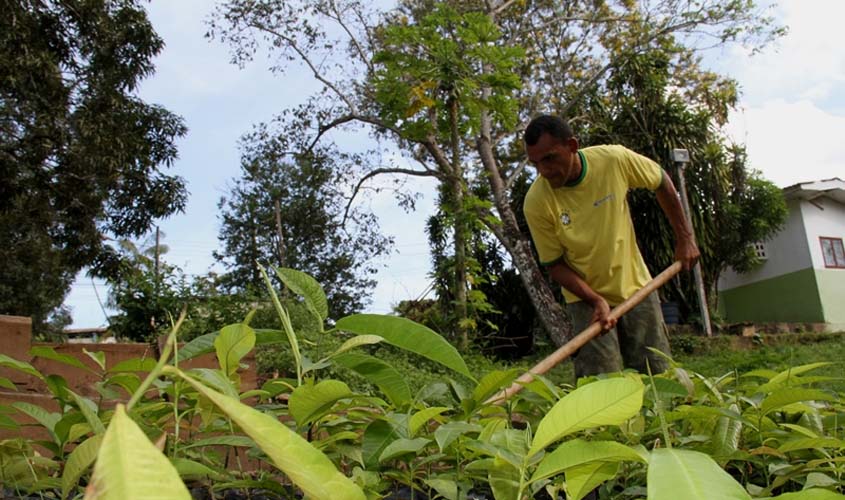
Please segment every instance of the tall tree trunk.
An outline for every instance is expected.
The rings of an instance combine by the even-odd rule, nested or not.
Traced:
[[[493,200],[500,217],[500,224],[491,223],[485,219],[485,223],[507,250],[519,272],[520,278],[530,298],[543,327],[556,345],[560,346],[567,342],[573,335],[570,318],[555,298],[532,253],[530,244],[519,229],[516,217],[510,205],[505,185],[498,167],[492,145],[492,123],[489,111],[482,111],[480,133],[476,146],[482,163],[485,168],[493,196]],[[485,87],[482,91],[483,101],[490,97],[490,89]]]
[[[449,182],[453,202],[454,224],[454,283],[455,305],[457,320],[456,324],[460,343],[461,350],[467,350],[469,343],[469,337],[466,319],[468,315],[467,300],[466,245],[466,217],[464,213],[463,190],[463,175],[460,150],[461,141],[458,126],[458,103],[457,98],[453,96],[450,100],[449,105],[451,132],[452,163],[453,173]]]

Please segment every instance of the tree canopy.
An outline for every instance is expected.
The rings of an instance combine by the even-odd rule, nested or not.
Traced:
[[[681,92],[677,103],[692,109],[709,105],[708,98],[718,94],[720,82],[695,73],[695,54],[698,49],[734,42],[763,46],[783,31],[752,1],[685,0],[623,1],[461,1],[405,0],[393,11],[375,14],[363,2],[335,0],[277,2],[269,0],[231,0],[221,5],[211,23],[211,35],[230,43],[235,61],[246,62],[265,41],[279,59],[271,70],[282,73],[296,60],[307,66],[322,87],[302,107],[279,114],[280,132],[300,130],[303,151],[328,141],[328,132],[351,126],[368,127],[376,137],[390,140],[416,161],[417,169],[360,166],[362,181],[384,171],[437,177],[443,184],[442,199],[453,227],[454,294],[457,309],[466,308],[468,276],[466,253],[471,240],[465,236],[479,220],[507,252],[548,333],[562,332],[559,342],[569,334],[564,315],[544,279],[531,252],[529,239],[520,227],[511,192],[516,182],[523,178],[526,166],[520,133],[530,117],[541,111],[567,115],[585,130],[602,127],[601,120],[618,118],[618,108],[594,117],[595,104],[613,96],[613,79],[643,56],[662,51],[668,54],[665,64]],[[466,201],[466,195],[480,183],[486,184],[485,198]],[[343,58],[331,56],[338,47],[347,48]],[[714,108],[708,119],[718,118],[724,108]],[[718,100],[722,106],[732,105],[729,99]],[[675,135],[675,146],[685,142]]]
[[[4,242],[0,251],[0,313],[33,316],[36,329],[52,310],[61,304],[77,271],[99,258],[105,238],[139,236],[150,229],[154,221],[184,209],[187,194],[183,179],[163,172],[177,156],[176,140],[187,132],[182,119],[162,107],[142,101],[135,93],[140,81],[154,72],[152,61],[164,45],[136,0],[112,0],[101,2],[6,1],[0,17],[0,178],[0,240]]]
[[[257,131],[246,136],[242,142],[242,177],[235,179],[228,195],[219,202],[221,224],[219,238],[223,248],[214,256],[228,268],[223,278],[223,286],[240,291],[263,289],[264,285],[257,263],[290,267],[309,273],[323,285],[329,299],[331,317],[339,318],[363,309],[375,284],[372,276],[376,271],[373,259],[389,250],[390,240],[380,235],[377,220],[372,214],[358,210],[346,211],[345,196],[340,190],[349,177],[343,153],[325,149],[315,150],[307,155],[288,156],[283,138],[267,136],[260,127]]]

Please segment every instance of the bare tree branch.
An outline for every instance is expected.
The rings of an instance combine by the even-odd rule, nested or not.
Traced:
[[[357,108],[353,101],[332,82],[323,76],[313,62],[298,45],[295,40],[277,31],[258,23],[250,23],[249,26],[277,37],[286,42],[291,49],[295,51],[301,60],[308,66],[315,78],[322,83],[328,88],[332,90],[348,107],[353,114],[357,114]]]
[[[401,174],[422,177],[429,177],[444,178],[443,174],[434,170],[418,170],[388,167],[375,169],[369,172],[360,179],[353,190],[353,191],[345,208],[342,225],[348,220],[349,211],[354,200],[366,181],[376,176],[384,174]]]

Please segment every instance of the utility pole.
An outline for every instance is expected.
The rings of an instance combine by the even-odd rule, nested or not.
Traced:
[[[274,207],[276,228],[278,239],[278,245],[277,249],[279,261],[278,266],[281,267],[285,267],[286,245],[285,243],[281,220],[281,214],[280,203],[277,198],[274,202]]]
[[[695,241],[695,231],[693,226],[687,194],[684,170],[690,160],[688,151],[685,149],[673,149],[671,155],[677,167],[679,179],[679,192],[686,219],[692,232],[693,241]],[[712,332],[710,320],[709,311],[701,270],[700,262],[697,261],[693,269],[699,303],[701,318],[705,333],[708,337],[712,337]]]
[[[159,226],[156,226],[156,231],[154,253],[155,260],[154,263],[154,298],[156,306],[158,308],[160,281],[159,277],[160,267],[160,230]],[[154,330],[156,327],[156,319],[154,314],[151,318],[151,326]]]

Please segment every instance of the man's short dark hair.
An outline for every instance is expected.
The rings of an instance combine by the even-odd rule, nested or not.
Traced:
[[[548,134],[557,139],[561,142],[565,142],[574,136],[571,128],[567,121],[557,116],[551,115],[539,115],[531,120],[524,132],[524,139],[527,145],[531,146],[535,145],[543,134]]]

